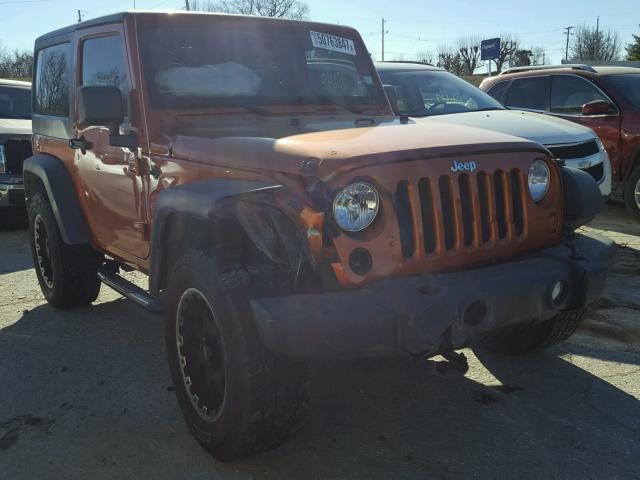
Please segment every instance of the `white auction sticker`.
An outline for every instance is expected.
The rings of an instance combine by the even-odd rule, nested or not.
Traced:
[[[352,40],[328,34],[310,31],[313,47],[319,48],[353,55],[357,55],[355,45]]]

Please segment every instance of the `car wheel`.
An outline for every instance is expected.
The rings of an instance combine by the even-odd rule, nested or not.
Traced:
[[[630,176],[625,183],[624,199],[628,212],[638,220],[640,220],[640,166],[637,166],[632,172]]]
[[[102,256],[88,245],[67,245],[62,240],[55,217],[48,201],[42,193],[37,191],[29,201],[28,214],[31,250],[35,269],[39,284],[47,302],[57,308],[64,309],[89,304],[95,300],[99,293],[101,283],[97,275],[97,270],[102,260]]]
[[[278,446],[296,430],[306,405],[307,375],[306,365],[277,356],[266,350],[261,343],[254,325],[249,304],[249,292],[256,279],[246,275],[247,270],[219,274],[213,259],[202,251],[192,250],[176,263],[167,291],[167,305],[165,321],[165,333],[168,362],[179,406],[190,431],[204,448],[215,458],[222,461],[230,461]]]

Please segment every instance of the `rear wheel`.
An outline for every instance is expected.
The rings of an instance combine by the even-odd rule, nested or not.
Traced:
[[[175,265],[168,288],[165,332],[168,360],[178,402],[189,429],[202,446],[218,460],[230,461],[278,446],[294,432],[299,423],[306,404],[307,372],[305,364],[284,359],[266,350],[260,341],[253,321],[249,304],[250,293],[269,280],[253,277],[248,270],[240,269],[226,273],[219,273],[213,259],[202,251],[191,250]]]
[[[627,209],[631,215],[632,215],[638,220],[640,220],[640,166],[637,166],[632,172],[629,178],[625,183],[624,198]]]
[[[552,346],[566,341],[576,331],[582,320],[585,310],[573,310],[560,313],[551,319],[541,322],[510,327],[498,332],[483,343],[486,347],[497,352],[510,355],[520,355]]]
[[[97,275],[97,270],[103,257],[88,245],[68,245],[63,242],[52,210],[48,201],[42,193],[36,192],[29,201],[28,213],[31,249],[36,273],[41,289],[48,303],[62,309],[89,304],[97,298],[100,288],[100,281]]]

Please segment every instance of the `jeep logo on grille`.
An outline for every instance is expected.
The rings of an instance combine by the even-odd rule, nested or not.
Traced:
[[[453,165],[450,168],[451,171],[455,173],[460,172],[465,172],[463,171],[471,172],[475,171],[477,169],[477,165],[476,162],[461,162],[453,161]]]

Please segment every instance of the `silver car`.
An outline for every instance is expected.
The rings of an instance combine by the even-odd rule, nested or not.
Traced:
[[[460,78],[442,69],[421,63],[405,62],[378,62],[376,65],[383,84],[393,87],[387,91],[397,114],[409,116],[417,122],[437,122],[476,127],[522,137],[547,147],[555,157],[563,161],[566,165],[587,171],[597,182],[603,197],[611,194],[611,166],[608,155],[598,136],[590,129],[572,122],[535,113],[508,109],[487,94]]]

